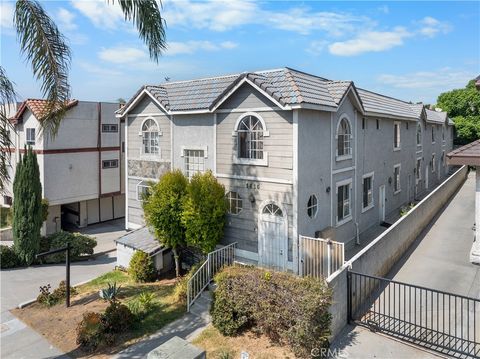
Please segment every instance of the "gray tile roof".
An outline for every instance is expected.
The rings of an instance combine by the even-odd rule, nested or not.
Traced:
[[[254,72],[175,82],[167,82],[157,85],[150,85],[142,87],[137,93],[118,113],[122,114],[140,93],[145,89],[160,102],[168,112],[200,110],[211,111],[227,93],[239,83],[246,78],[259,87],[283,106],[304,104],[319,105],[335,110],[351,86],[357,93],[365,111],[380,115],[411,119],[418,119],[421,112],[420,106],[415,105],[393,98],[355,87],[352,81],[334,81],[285,67],[280,69]]]
[[[411,109],[413,113],[418,117],[416,118],[420,118],[422,113],[424,109],[424,104],[420,103],[416,104],[410,104]]]
[[[114,241],[116,242],[137,250],[140,250],[150,255],[152,255],[160,251],[163,247],[146,226],[142,228],[132,231]]]
[[[430,122],[439,123],[437,124],[442,124],[446,123],[447,117],[447,113],[442,111],[438,111],[427,109],[425,109],[427,117],[427,121]]]

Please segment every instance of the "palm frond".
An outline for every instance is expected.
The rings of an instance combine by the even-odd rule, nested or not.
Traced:
[[[16,101],[17,96],[12,82],[8,78],[4,68],[0,65],[0,145],[0,193],[4,193],[5,185],[9,178],[10,156],[10,148],[12,147],[11,136],[11,132],[15,130],[7,118],[10,111],[11,106],[14,106]]]
[[[14,22],[22,52],[31,64],[34,76],[41,82],[41,89],[43,96],[48,102],[45,114],[40,120],[45,134],[52,137],[56,135],[60,122],[66,111],[66,106],[70,97],[70,86],[68,80],[68,74],[71,56],[70,49],[66,42],[66,40],[52,20],[37,0],[17,0],[14,17]]]
[[[118,0],[121,9],[125,16],[125,20],[132,21],[137,28],[140,37],[148,47],[150,56],[154,61],[158,62],[158,59],[166,48],[166,33],[165,35],[166,22],[161,16],[160,8],[162,4],[154,0]]]

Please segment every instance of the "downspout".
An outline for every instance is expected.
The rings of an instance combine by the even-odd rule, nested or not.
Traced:
[[[355,220],[356,240],[356,244],[359,245],[360,243],[359,233],[358,212],[357,194],[358,190],[358,167],[357,169],[358,164],[357,159],[358,161],[358,151],[357,153],[358,145],[357,147],[358,141],[358,121],[357,114],[358,112],[355,108],[354,112],[355,126],[355,162],[354,166],[355,190]]]
[[[99,222],[101,222],[101,203],[102,187],[101,183],[102,177],[102,172],[101,151],[101,102],[98,102],[97,105],[98,133],[97,140],[98,162],[98,185],[99,191],[98,204]]]

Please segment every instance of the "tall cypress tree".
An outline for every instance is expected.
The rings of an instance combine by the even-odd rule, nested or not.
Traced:
[[[40,174],[36,155],[29,146],[22,159],[18,164],[13,184],[14,201],[13,204],[13,221],[12,225],[14,241],[14,249],[18,256],[22,260],[28,265],[32,264],[39,249],[40,239],[40,231],[42,224],[42,206],[41,202],[42,194],[42,189],[40,179]]]

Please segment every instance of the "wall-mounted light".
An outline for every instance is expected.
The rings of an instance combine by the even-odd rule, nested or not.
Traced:
[[[253,205],[255,202],[256,201],[254,196],[253,193],[250,193],[248,197],[249,200]]]
[[[69,164],[69,170],[72,170],[73,169],[73,165],[71,164]]]
[[[388,182],[391,186],[392,181],[392,177],[389,177],[388,180]]]
[[[329,185],[326,189],[326,193],[330,193],[331,189],[331,188]]]

